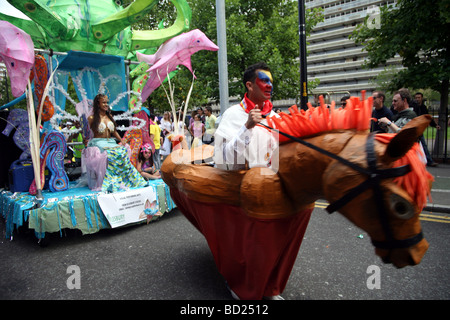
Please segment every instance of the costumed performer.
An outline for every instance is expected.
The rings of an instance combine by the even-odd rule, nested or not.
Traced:
[[[108,101],[108,97],[103,94],[99,94],[94,98],[93,107],[93,114],[88,117],[88,122],[94,136],[94,138],[90,140],[87,146],[98,146],[102,152],[104,148],[111,147],[116,147],[117,145],[116,141],[112,137],[116,138],[122,145],[122,139],[116,129],[117,126],[109,109]]]
[[[255,167],[271,167],[271,160],[275,152],[278,152],[278,141],[273,134],[263,127],[256,124],[261,123],[266,123],[265,116],[276,116],[271,101],[273,90],[273,79],[269,68],[266,63],[262,62],[250,66],[244,73],[243,80],[246,91],[241,102],[228,108],[223,114],[214,136],[215,146],[214,158],[215,164],[218,168],[230,170],[240,170]],[[269,282],[264,291],[270,294],[265,295],[263,299],[278,300],[284,300],[280,295],[282,290],[279,286]],[[306,220],[309,220],[312,210],[306,210],[303,214]],[[231,284],[229,289],[234,299],[240,298],[233,290]],[[267,252],[260,252],[269,256],[272,254],[269,249]],[[255,275],[264,273],[254,269]],[[242,284],[251,282],[246,282],[243,274]],[[233,281],[240,277],[233,277]],[[251,256],[245,259],[253,259]],[[245,291],[251,291],[250,287]]]
[[[88,186],[94,185],[97,190],[101,182],[101,191],[117,192],[120,188],[135,187],[143,187],[148,184],[132,164],[129,158],[128,150],[124,147],[125,143],[116,130],[117,126],[110,112],[108,104],[108,97],[103,94],[99,94],[94,98],[93,107],[93,114],[88,118],[88,122],[93,134],[93,138],[88,142],[85,154],[86,168],[91,167],[91,171],[93,171],[95,176],[95,183],[90,182]],[[92,151],[91,147],[97,147],[100,152]],[[104,150],[108,158],[105,164]],[[114,138],[120,141],[118,146]],[[96,161],[96,164],[91,163]]]
[[[270,166],[270,161],[275,150],[278,150],[278,142],[268,130],[260,126],[255,126],[260,122],[267,124],[263,118],[277,114],[272,110],[273,106],[270,100],[273,92],[273,81],[270,69],[264,62],[260,62],[251,66],[244,72],[243,81],[246,91],[241,102],[228,108],[223,114],[220,120],[219,125],[214,135],[215,146],[214,155],[214,162],[218,168],[226,170],[238,170],[255,167]]]

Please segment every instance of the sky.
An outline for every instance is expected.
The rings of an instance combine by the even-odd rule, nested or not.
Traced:
[[[0,12],[8,15],[15,16],[20,18],[29,20],[29,18],[21,12],[20,11],[16,9],[5,0],[0,0]]]

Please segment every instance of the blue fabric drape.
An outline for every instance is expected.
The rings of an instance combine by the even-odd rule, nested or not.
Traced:
[[[101,82],[107,79],[105,93],[109,96],[110,103],[114,101],[118,95],[126,91],[125,66],[123,57],[86,52],[74,51],[69,51],[67,55],[58,57],[59,65],[59,69],[69,71],[73,79],[79,76],[83,69],[87,67],[98,70],[101,74],[101,78],[97,72],[89,70],[85,70],[81,79],[81,83],[87,98],[93,100],[99,91]],[[128,108],[128,100],[126,96],[118,102],[113,108],[114,111],[126,111]],[[76,84],[75,88],[79,101],[83,100],[83,96]],[[118,77],[109,77],[114,75]]]

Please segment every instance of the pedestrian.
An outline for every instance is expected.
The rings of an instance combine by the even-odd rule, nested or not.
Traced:
[[[417,115],[410,106],[411,102],[411,97],[410,93],[408,89],[403,88],[395,92],[393,98],[393,105],[394,109],[397,113],[394,117],[392,121],[385,117],[379,119],[378,121],[381,127],[388,131],[390,133],[396,133],[400,131],[402,127],[412,119],[418,116]]]
[[[203,137],[203,141],[205,144],[209,144],[213,142],[214,140],[214,134],[216,130],[215,125],[217,120],[216,116],[212,113],[212,109],[210,106],[206,106],[205,109],[205,133]]]
[[[381,91],[374,91],[372,95],[373,99],[373,106],[372,117],[373,119],[377,119],[377,121],[374,120],[372,121],[370,130],[371,132],[375,132],[379,131],[384,132],[384,130],[379,126],[378,119],[385,117],[392,121],[394,116],[389,108],[387,108],[384,104],[385,100],[385,96],[383,92]]]
[[[160,154],[162,157],[162,162],[171,152],[171,143],[169,139],[168,138],[169,135],[172,131],[172,120],[171,115],[169,111],[165,111],[161,120],[160,125],[161,130],[161,134],[163,141],[162,146],[160,149]]]
[[[423,95],[421,92],[417,92],[414,97],[415,102],[416,102],[414,106],[414,110],[418,116],[425,114],[429,114],[428,109],[424,103]],[[426,141],[423,135],[420,137],[420,141],[422,145],[427,161],[427,166],[433,167],[437,166],[437,163],[433,160],[429,151],[428,148]],[[440,130],[441,128],[433,119],[430,123],[430,126],[435,128],[436,130]]]
[[[348,95],[346,95],[342,97],[340,101],[341,101],[341,107],[344,108],[345,108],[347,103],[346,101],[351,98],[350,97],[349,95]]]
[[[200,121],[203,123],[205,123],[205,115],[203,109],[200,107],[198,107],[196,111],[197,113],[197,115],[198,113],[200,117]]]
[[[189,129],[190,132],[193,138],[192,140],[192,144],[191,148],[194,148],[202,145],[202,138],[204,134],[205,130],[205,125],[202,123],[200,113],[199,115],[198,113],[194,115],[194,120],[191,125]]]
[[[149,135],[155,146],[155,150],[153,152],[153,158],[156,169],[159,170],[161,167],[160,146],[161,148],[161,129],[157,123],[153,122],[154,116],[149,117]]]

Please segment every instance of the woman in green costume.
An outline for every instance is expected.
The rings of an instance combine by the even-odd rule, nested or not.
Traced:
[[[147,186],[147,183],[132,164],[129,158],[128,150],[125,148],[125,144],[122,140],[116,129],[117,126],[109,110],[108,101],[108,96],[99,93],[94,99],[93,106],[93,114],[88,118],[88,122],[93,134],[94,138],[89,141],[86,147],[97,147],[101,153],[107,152],[107,161],[106,172],[103,179],[101,190],[115,192],[120,189],[127,188],[142,187]],[[97,155],[92,157],[86,158],[89,162],[100,161],[103,157]],[[95,180],[99,181],[98,173],[101,171],[93,170],[97,172]],[[118,145],[115,139],[120,140]]]
[[[117,142],[113,139],[115,138],[121,142],[118,144],[122,144],[122,139],[118,133],[115,126],[117,126],[109,109],[108,101],[108,97],[103,94],[99,94],[94,98],[93,107],[93,114],[88,118],[88,122],[94,136],[94,138],[90,140],[87,146],[95,146],[99,147],[102,152],[106,148],[113,148],[117,147]]]

